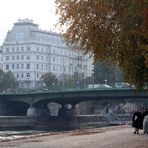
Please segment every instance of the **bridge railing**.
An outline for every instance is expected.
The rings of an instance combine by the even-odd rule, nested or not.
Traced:
[[[62,89],[48,90],[49,89],[45,90],[41,90],[43,89],[38,90],[38,89],[31,90],[27,90],[21,91],[17,90],[14,92],[9,92],[11,91],[7,92],[0,92],[1,95],[14,94],[24,94],[39,93],[51,93],[55,92],[53,93],[60,92],[72,92],[72,91],[76,92],[77,90],[77,92],[82,91],[88,91],[103,90],[136,90],[133,88],[115,88],[111,87],[113,88],[84,88],[78,89],[72,88],[66,89]]]

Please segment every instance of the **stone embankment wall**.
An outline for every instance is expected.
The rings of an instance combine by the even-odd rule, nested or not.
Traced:
[[[80,116],[82,115],[75,117],[48,117],[40,118],[42,117],[34,118],[36,117],[18,116],[1,116],[0,119],[0,130],[28,130],[68,130],[84,128],[100,127],[107,126],[115,124],[117,125],[124,124],[131,122],[131,116],[117,116],[113,118],[114,117],[109,116],[87,115]]]
[[[0,119],[0,130],[22,130],[26,129],[31,130],[64,130],[68,130],[77,128],[77,118],[71,117],[67,118],[61,117],[63,118],[55,117],[51,117],[39,118],[23,116],[1,116]]]

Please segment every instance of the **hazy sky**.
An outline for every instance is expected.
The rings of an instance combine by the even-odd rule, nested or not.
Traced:
[[[44,30],[52,30],[54,27],[53,23],[54,24],[56,23],[55,10],[55,6],[54,1],[56,0],[0,0],[0,46],[6,36],[8,30],[10,30],[13,26],[14,23],[20,19],[27,19],[25,18],[31,19],[34,21],[32,22],[39,24],[39,28],[43,29]]]

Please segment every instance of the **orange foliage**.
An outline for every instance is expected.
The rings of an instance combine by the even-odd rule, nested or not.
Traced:
[[[128,82],[132,83],[139,88],[141,88],[146,84],[148,84],[148,37],[148,0],[56,0],[57,12],[60,16],[59,20],[59,24],[67,28],[66,32],[64,32],[64,36],[67,41],[72,44],[79,46],[81,50],[87,52],[91,51],[96,59],[104,60],[108,60],[113,63],[118,65],[123,71]]]

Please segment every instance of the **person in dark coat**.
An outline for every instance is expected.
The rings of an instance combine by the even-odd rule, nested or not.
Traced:
[[[142,115],[140,111],[138,110],[135,112],[134,112],[133,116],[133,120],[131,121],[133,121],[132,125],[135,129],[134,134],[138,134],[139,133],[139,129],[142,129],[143,124]]]

